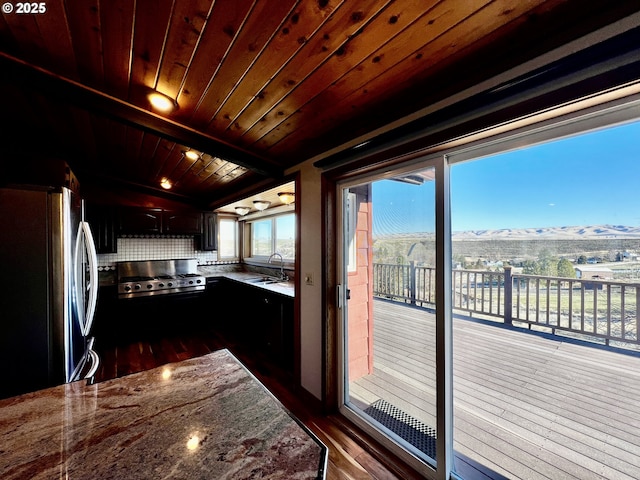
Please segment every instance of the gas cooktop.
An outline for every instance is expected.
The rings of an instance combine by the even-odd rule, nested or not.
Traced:
[[[206,285],[205,277],[197,273],[197,261],[193,259],[181,259],[179,260],[157,260],[137,262],[119,262],[118,267],[118,296],[122,298],[174,294],[195,293],[204,292]]]

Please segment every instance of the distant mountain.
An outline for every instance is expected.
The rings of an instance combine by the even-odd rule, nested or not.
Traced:
[[[618,225],[594,225],[588,226],[545,227],[539,228],[507,229],[483,230],[457,232],[453,232],[452,239],[461,241],[484,240],[542,240],[546,239],[561,240],[578,240],[582,239],[586,240],[603,239],[635,239],[640,238],[640,227],[634,227]]]

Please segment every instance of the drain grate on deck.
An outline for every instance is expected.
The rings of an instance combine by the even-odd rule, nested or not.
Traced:
[[[379,399],[364,410],[366,414],[424,453],[431,458],[435,459],[436,449],[436,431],[398,408],[382,399]]]

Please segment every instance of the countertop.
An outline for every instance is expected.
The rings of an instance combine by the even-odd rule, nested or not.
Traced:
[[[257,272],[235,271],[232,270],[228,271],[221,270],[217,267],[200,266],[197,271],[206,277],[217,277],[230,279],[245,284],[290,297],[295,297],[295,292],[294,283],[290,281],[274,283],[258,283],[251,281],[266,275]],[[99,272],[99,284],[101,287],[110,286],[115,286],[117,282],[117,275],[115,271],[106,271],[104,272]]]
[[[175,479],[306,479],[325,478],[326,448],[291,416],[282,406],[244,367],[229,351],[221,350],[204,356],[92,385],[76,382],[0,401],[0,479],[147,479],[152,478]]]
[[[220,277],[230,279],[241,283],[259,288],[275,293],[291,297],[295,297],[295,290],[293,282],[288,281],[284,281],[276,283],[268,283],[256,282],[255,280],[263,277],[266,275],[254,272],[226,272],[208,276]]]

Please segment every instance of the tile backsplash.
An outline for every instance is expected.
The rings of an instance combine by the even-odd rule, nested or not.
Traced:
[[[160,237],[130,238],[129,237],[117,238],[117,254],[98,254],[98,265],[103,269],[109,267],[114,267],[117,262],[124,261],[154,260],[196,258],[199,265],[217,264],[217,252],[194,250],[194,237],[178,237],[174,238]]]

